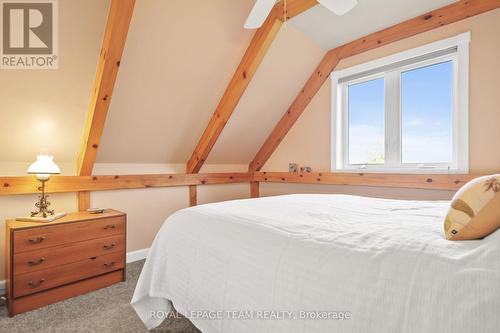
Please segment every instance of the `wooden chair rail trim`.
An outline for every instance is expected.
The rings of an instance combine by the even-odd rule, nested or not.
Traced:
[[[252,197],[259,197],[259,182],[266,182],[314,184],[333,185],[349,185],[404,188],[446,190],[455,191],[468,181],[481,175],[445,174],[396,174],[374,173],[331,173],[327,172],[313,173],[259,172],[237,172],[233,173],[178,174],[117,175],[81,176],[53,176],[47,184],[47,192],[52,193],[101,191],[114,190],[186,186],[190,186],[193,195],[192,204],[196,204],[194,191],[196,185],[228,184],[235,183],[250,183]],[[34,176],[21,176],[17,177],[0,177],[0,196],[38,193],[39,184]]]
[[[136,175],[109,175],[87,176],[53,176],[47,184],[47,192],[51,193],[101,191],[109,190],[132,189],[164,187],[219,184],[238,183],[250,182],[254,176],[250,173],[209,173],[205,174],[158,174]],[[5,195],[30,194],[38,193],[38,189],[39,183],[34,176],[22,176],[20,177],[0,177],[0,196]]]
[[[461,0],[454,3],[427,13],[358,39],[329,51],[307,81],[305,85],[261,147],[249,165],[249,171],[260,171],[270,157],[325,82],[340,60],[398,41],[459,21],[496,9],[500,7],[500,0]]]
[[[261,182],[288,183],[314,184],[331,185],[352,185],[378,187],[406,188],[421,189],[448,190],[453,191],[457,190],[467,182],[479,176],[480,175],[448,174],[397,174],[375,173],[329,173],[325,172],[303,173],[275,172],[255,172],[253,177],[254,181]]]

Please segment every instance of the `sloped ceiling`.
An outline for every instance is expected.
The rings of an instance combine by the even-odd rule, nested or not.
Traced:
[[[302,31],[313,40],[320,44],[324,49],[331,49],[356,39],[433,10],[455,2],[455,0],[358,0],[358,5],[350,12],[342,16],[338,16],[319,4],[291,20],[290,24]]]
[[[253,0],[212,0],[208,1],[162,0],[137,0],[125,49],[98,156],[97,162],[111,162],[186,163],[216,106],[251,39],[253,32],[243,29],[242,25],[253,4]]]
[[[184,163],[188,160],[252,37],[253,31],[244,30],[242,26],[253,4],[254,0],[214,0],[197,2],[195,7],[192,2],[181,0],[138,0],[126,45],[119,75],[98,156],[97,162],[167,163]],[[248,163],[252,158],[301,88],[324,54],[325,50],[453,2],[449,0],[359,0],[359,4],[353,11],[340,18],[321,6],[317,6],[293,19],[278,35],[208,158],[206,163]]]
[[[268,52],[254,78],[247,89],[208,158],[206,163],[249,163],[274,127],[278,122],[324,55],[325,51],[299,31],[289,25],[281,30]]]
[[[186,163],[251,39],[253,32],[242,27],[255,0],[211,0],[194,2],[182,0],[137,0],[136,6],[98,156],[97,162],[156,163]],[[59,162],[74,162],[80,142],[103,34],[109,0],[59,0],[60,69],[52,71],[2,71],[0,77],[0,161],[31,161],[40,148],[47,146]],[[425,12],[452,2],[448,0],[359,0],[359,4],[354,11],[339,18],[319,5],[295,18],[280,32],[218,141],[208,159],[208,163],[248,163],[303,85],[327,49]]]
[[[59,70],[0,70],[0,162],[25,162],[32,161],[41,148],[48,148],[58,162],[75,162],[82,135],[83,125],[87,112],[101,44],[109,2],[105,0],[59,0]]]

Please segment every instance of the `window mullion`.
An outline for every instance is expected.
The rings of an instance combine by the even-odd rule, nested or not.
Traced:
[[[349,132],[348,134],[349,126],[349,119],[348,108],[349,102],[348,85],[343,83],[342,90],[342,106],[341,104],[342,112],[341,126],[342,136],[342,163],[344,168],[349,164],[348,160],[348,156]]]
[[[400,71],[391,71],[386,74],[385,79],[385,163],[387,168],[396,168],[401,166],[401,146],[400,123]]]

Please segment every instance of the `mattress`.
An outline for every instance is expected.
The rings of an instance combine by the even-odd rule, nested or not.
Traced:
[[[174,307],[204,333],[291,332],[305,333],[324,332],[498,332],[500,326],[500,230],[481,240],[452,242],[443,238],[443,222],[449,203],[444,201],[404,201],[341,195],[288,195],[281,196],[223,202],[193,207],[176,212],[167,219],[153,242],[131,302],[137,313],[149,329],[158,326]]]

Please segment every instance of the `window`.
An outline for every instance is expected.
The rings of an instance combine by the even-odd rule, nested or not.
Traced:
[[[348,161],[350,165],[378,164],[383,165],[385,158],[385,143],[384,132],[385,126],[384,121],[385,117],[384,96],[384,78],[376,78],[368,81],[350,84],[347,88],[348,90],[348,141],[349,145],[348,154]]]
[[[446,61],[401,72],[401,143],[402,163],[407,164],[423,163],[428,164],[440,163],[451,164],[453,160],[452,118],[453,114],[453,60]]]
[[[351,172],[355,170],[366,172],[402,172],[433,173],[446,172],[455,173],[468,172],[468,45],[471,35],[468,33],[395,55],[333,73],[332,162],[332,170]]]

